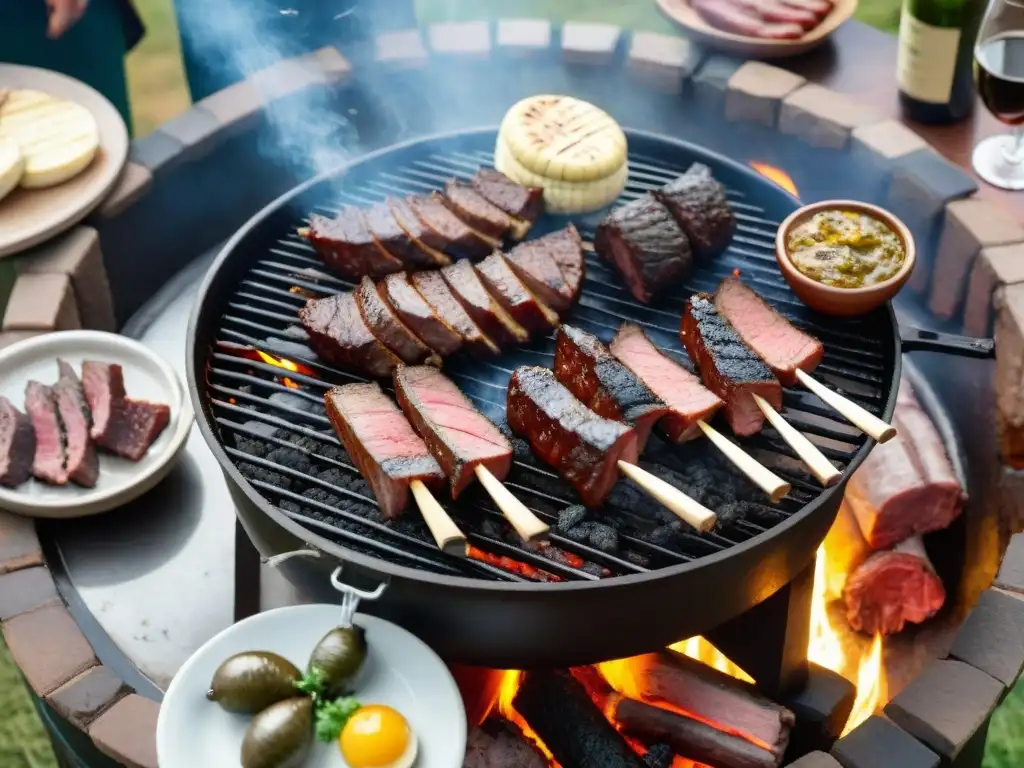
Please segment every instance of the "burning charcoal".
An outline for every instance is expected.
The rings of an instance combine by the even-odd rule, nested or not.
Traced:
[[[303,497],[316,501],[329,506],[341,506],[342,502],[341,498],[322,488],[316,487],[306,489],[302,494]]]
[[[670,768],[674,758],[674,753],[671,747],[665,744],[657,744],[650,747],[643,760],[649,768]]]
[[[633,550],[630,550],[625,553],[626,560],[640,567],[646,568],[650,568],[650,558],[642,553],[637,552]]]
[[[247,422],[242,426],[249,432],[259,434],[268,437],[275,437],[278,430],[274,426],[261,421],[252,420]]]
[[[300,514],[302,508],[296,502],[289,500],[282,500],[277,506],[284,511],[296,514]]]
[[[268,400],[276,405],[305,413],[309,412],[313,409],[314,405],[313,401],[295,394],[287,392],[276,392],[271,394]]]
[[[619,539],[618,532],[612,527],[602,523],[596,522],[591,524],[591,528],[588,539],[590,545],[606,553],[613,553],[618,551],[619,545]]]
[[[311,467],[310,459],[304,454],[292,449],[278,447],[272,450],[266,456],[267,460],[280,465],[304,474],[308,474]]]
[[[661,526],[647,533],[641,535],[642,539],[658,546],[670,546],[675,539],[678,533],[678,528],[676,523],[669,523],[669,524]]]
[[[732,526],[746,518],[746,511],[749,506],[741,502],[728,502],[719,506],[716,510],[718,517],[716,528],[717,531],[723,527]]]
[[[589,538],[592,524],[588,521],[584,521],[570,528],[561,531],[568,539],[580,543],[586,542]]]
[[[237,449],[252,456],[260,458],[265,458],[269,451],[269,445],[262,441],[249,438],[243,435],[235,433],[234,438],[234,444]]]
[[[557,530],[566,534],[571,529],[583,522],[587,516],[588,512],[587,508],[581,505],[573,505],[563,509],[558,516],[558,521],[556,525]]]
[[[609,575],[609,570],[596,563],[591,562],[587,562],[582,566],[582,570],[587,573],[595,576],[599,578],[603,578]]]
[[[290,478],[277,472],[253,465],[247,462],[244,462],[238,465],[239,471],[246,477],[251,480],[263,482],[281,489],[287,490],[291,489],[292,482]]]

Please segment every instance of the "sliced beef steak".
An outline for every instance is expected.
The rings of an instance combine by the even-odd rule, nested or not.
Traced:
[[[432,267],[440,267],[451,263],[451,258],[441,250],[447,244],[433,230],[424,226],[406,198],[388,198],[387,203],[396,221],[418,250],[429,256],[432,262]]]
[[[675,287],[693,270],[693,258],[687,238],[667,208],[649,193],[640,198],[615,208],[598,227],[594,243],[596,252],[618,269],[634,298],[647,304],[656,296]]]
[[[607,347],[595,336],[572,326],[563,324],[556,333],[556,345],[554,367],[556,378],[584,404],[603,418],[624,422],[634,427],[637,435],[638,451],[642,452],[654,424],[672,412],[637,376],[611,354]]]
[[[713,298],[707,294],[694,294],[687,302],[681,326],[681,339],[698,370],[704,385],[725,402],[724,415],[735,435],[743,436],[754,435],[762,429],[766,418],[752,397],[757,394],[776,410],[782,409],[782,387],[769,368],[744,344],[735,330],[715,308]]]
[[[508,387],[506,413],[509,426],[516,433],[528,441],[538,458],[553,467],[575,489],[586,506],[597,507],[603,502],[619,476],[618,461],[635,462],[639,453],[635,429],[627,425],[601,417],[588,408],[557,380],[552,370],[525,365],[514,371]]]
[[[685,234],[698,261],[708,260],[720,254],[730,242],[736,227],[735,216],[727,200],[724,188],[713,176],[709,167],[695,162],[684,174],[653,194],[668,208]]]
[[[377,285],[378,292],[402,321],[429,347],[443,357],[447,357],[458,351],[463,345],[462,337],[440,316],[431,307],[417,290],[410,283],[405,273],[397,273],[387,277]]]
[[[389,377],[396,366],[401,362],[386,346],[376,339],[364,321],[352,293],[343,293],[331,297],[309,300],[299,313],[300,321],[309,335],[310,343],[319,357],[327,363],[377,378]]]
[[[452,293],[469,315],[485,334],[500,345],[523,343],[529,340],[529,334],[504,309],[494,296],[487,289],[470,261],[460,260],[454,264],[440,270]]]
[[[696,376],[661,352],[636,324],[626,323],[620,329],[610,345],[610,353],[642,381],[651,392],[665,404],[670,411],[658,424],[659,429],[673,442],[681,443],[699,435],[698,421],[710,419],[724,404],[720,398],[705,387]]]
[[[511,267],[505,255],[497,250],[475,266],[489,291],[516,322],[528,331],[537,332],[547,332],[556,327],[559,321],[558,315],[533,294]]]
[[[306,236],[324,262],[330,269],[346,279],[356,283],[364,274],[377,277],[404,269],[403,263],[379,246],[368,226],[363,211],[353,206],[345,206],[334,220],[316,215],[311,216]]]
[[[499,240],[509,237],[521,238],[526,230],[524,223],[513,219],[509,214],[494,205],[476,191],[470,183],[456,179],[449,179],[446,184],[445,193],[446,203],[457,216],[480,233]]]
[[[812,11],[785,4],[782,0],[729,0],[732,4],[757,16],[770,23],[797,24],[805,30],[810,30],[819,23],[819,16]]]
[[[461,336],[466,349],[476,354],[487,355],[496,355],[500,352],[496,344],[479,328],[452,293],[442,275],[437,271],[414,273],[411,278],[412,284],[439,317]]]
[[[476,466],[483,465],[499,480],[504,480],[511,469],[513,454],[511,445],[498,428],[488,419],[480,413],[452,381],[435,369],[427,366],[411,367],[404,366],[395,370],[394,381],[397,400],[403,411],[423,439],[449,480],[452,497],[457,498],[474,480]]]
[[[546,248],[562,273],[566,288],[571,302],[575,302],[581,292],[586,273],[586,261],[582,239],[574,226],[570,224],[562,229],[542,237],[534,241],[537,246]]]
[[[405,325],[399,317],[381,297],[374,282],[368,277],[364,277],[355,290],[356,302],[363,319],[375,337],[391,350],[405,363],[417,364],[430,359],[440,365],[440,361],[422,341]]]
[[[65,447],[65,471],[69,479],[76,484],[85,487],[94,487],[99,475],[99,459],[94,445],[90,437],[90,410],[82,388],[82,384],[73,368],[63,360],[58,360],[59,378],[53,390],[63,431]]]
[[[764,361],[784,385],[791,386],[797,384],[796,371],[812,372],[822,360],[824,352],[822,343],[793,326],[752,289],[736,277],[724,279],[715,293],[715,308],[730,323],[744,343]]]
[[[387,519],[395,518],[408,507],[411,481],[418,480],[435,489],[441,487],[445,479],[440,467],[393,400],[375,383],[335,386],[325,394],[324,401],[328,417],[341,443],[374,493],[382,514]]]
[[[472,187],[485,199],[510,215],[531,225],[543,211],[543,189],[519,185],[497,170],[483,168],[478,170],[471,180]]]
[[[564,277],[562,270],[549,249],[542,238],[522,243],[513,248],[507,256],[509,264],[515,273],[534,294],[545,304],[560,314],[566,312],[575,301],[576,295]]]
[[[102,445],[105,441],[111,425],[117,419],[126,396],[122,369],[121,365],[85,360],[82,366],[82,383],[85,397],[89,406],[91,417],[90,437],[98,444]]]
[[[426,249],[416,242],[399,223],[389,203],[386,201],[375,204],[364,211],[366,222],[378,245],[401,262],[408,269],[414,270],[440,267],[448,263],[448,258],[433,249]],[[409,216],[415,220],[410,211]]]
[[[19,486],[31,477],[36,447],[36,439],[31,419],[19,410],[5,397],[0,396],[0,485],[13,488]]]
[[[101,446],[106,450],[132,461],[139,461],[145,456],[149,449],[168,425],[170,420],[170,408],[165,404],[142,401],[126,398],[121,406],[118,416],[113,422]]]
[[[408,198],[409,205],[430,237],[425,240],[434,247],[454,256],[477,259],[483,257],[502,244],[499,240],[482,235],[456,216],[446,205],[443,197],[438,192],[423,196],[416,196]]]
[[[65,441],[53,389],[36,381],[29,381],[26,387],[25,400],[25,407],[36,437],[35,452],[33,459],[32,472],[33,476],[46,483],[56,485],[65,485],[69,481],[65,466]]]

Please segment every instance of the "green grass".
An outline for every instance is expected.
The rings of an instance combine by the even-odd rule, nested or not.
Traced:
[[[129,57],[127,63],[136,134],[141,136],[187,108],[189,102],[181,65],[177,30],[170,0],[135,0],[147,24],[148,36]],[[608,0],[602,3],[578,0],[489,0],[484,11],[479,0],[417,0],[420,23],[456,18],[542,17],[557,20],[591,20],[617,24],[626,28],[672,33],[674,29],[657,11],[652,0]],[[5,768],[55,768],[56,763],[17,670],[0,642],[0,728],[0,767]],[[1024,683],[1020,683],[993,718],[984,768],[1018,768],[1024,764]],[[899,15],[899,0],[861,0],[857,15],[860,20],[891,32],[896,31]]]

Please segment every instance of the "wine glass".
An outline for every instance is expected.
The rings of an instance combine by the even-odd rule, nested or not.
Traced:
[[[975,49],[975,75],[979,94],[986,107],[997,119],[1013,128],[1012,133],[989,137],[978,144],[973,155],[973,167],[980,177],[996,187],[1012,190],[1024,189],[1024,0],[991,0],[982,23]]]

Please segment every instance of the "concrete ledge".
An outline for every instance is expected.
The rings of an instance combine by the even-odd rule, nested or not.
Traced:
[[[986,247],[981,249],[975,261],[967,288],[963,314],[964,318],[964,334],[971,336],[984,337],[990,335],[992,329],[996,299],[995,294],[1005,286],[1024,282],[1024,244],[1018,243],[1007,245]]]
[[[429,56],[418,29],[412,29],[385,33],[375,38],[375,59],[377,63],[401,69],[416,69],[424,67],[428,60]]]
[[[617,26],[593,23],[567,22],[562,27],[561,45],[564,58],[568,63],[587,65],[598,65],[609,64],[614,58],[621,35],[621,29]]]
[[[699,66],[704,53],[693,43],[685,38],[645,32],[634,32],[627,58],[628,72],[632,78],[639,80],[662,92],[671,93],[680,93],[686,80],[692,76]]]
[[[845,95],[815,84],[806,84],[788,95],[783,100],[779,116],[778,127],[781,133],[794,136],[815,147],[831,149],[845,149],[849,144],[853,130],[881,121],[880,117],[871,109]]]
[[[484,21],[472,21],[468,22],[450,22],[434,24],[428,28],[428,38],[431,49],[436,53],[452,55],[459,55],[486,58],[490,56],[492,46],[489,22]]]
[[[497,23],[496,43],[499,49],[513,54],[526,55],[536,55],[546,51],[551,47],[552,33],[551,22],[541,19],[502,19]]]

